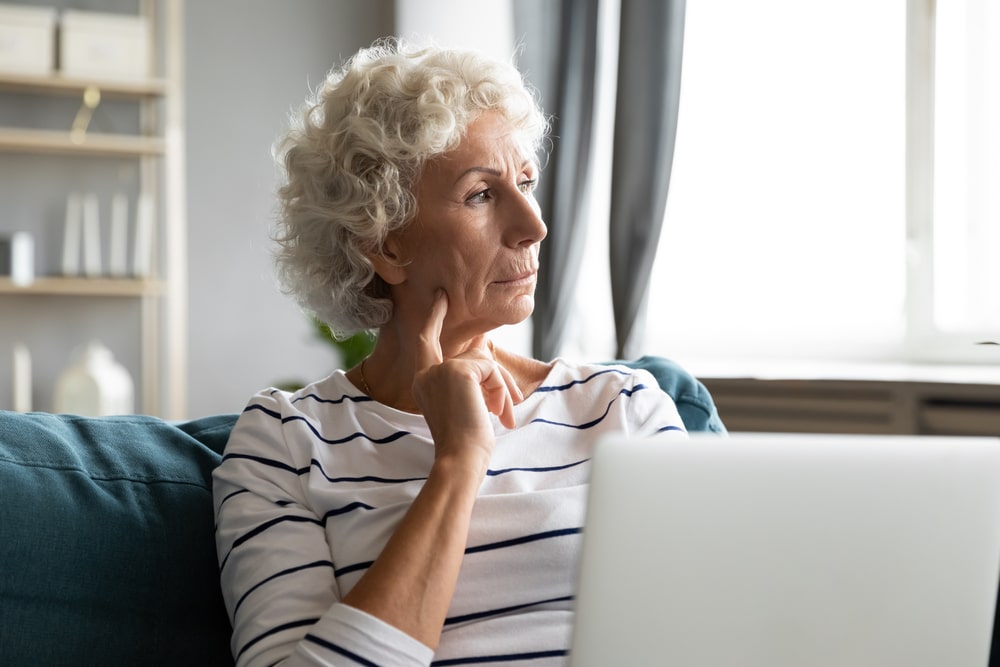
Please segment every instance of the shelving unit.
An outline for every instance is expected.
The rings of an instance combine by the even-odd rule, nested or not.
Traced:
[[[138,318],[140,360],[136,379],[139,412],[170,418],[186,417],[187,312],[186,247],[183,139],[183,61],[182,54],[183,0],[139,0],[139,12],[150,22],[149,46],[154,72],[141,82],[69,77],[57,73],[45,76],[0,73],[0,93],[10,96],[81,98],[96,87],[102,100],[113,100],[136,106],[139,116],[139,132],[135,134],[21,127],[0,127],[0,160],[14,160],[27,155],[48,155],[55,159],[80,160],[81,169],[92,160],[111,158],[134,160],[138,167],[138,192],[153,201],[155,250],[151,276],[129,278],[40,275],[28,286],[15,285],[9,278],[0,277],[0,322],[14,316],[29,299],[35,307],[44,307],[45,300],[57,297],[74,300],[111,298],[133,302]],[[50,394],[49,387],[39,391]]]
[[[34,153],[50,153],[72,155],[111,156],[151,156],[162,155],[165,151],[165,143],[162,138],[155,137],[87,133],[80,139],[75,139],[71,133],[58,131],[0,128],[0,151]],[[4,84],[0,80],[0,89]]]
[[[97,86],[105,96],[124,98],[151,97],[162,97],[168,93],[168,81],[163,78],[153,78],[143,81],[128,81],[101,79],[84,79],[56,74],[49,76],[27,75],[8,73],[0,73],[0,80],[5,90],[13,92],[78,96],[89,86]]]
[[[0,276],[0,295],[27,295],[118,297],[140,297],[146,295],[163,295],[165,285],[160,281],[140,279],[92,278],[54,276],[37,278],[31,285],[23,286],[16,285],[8,278]]]

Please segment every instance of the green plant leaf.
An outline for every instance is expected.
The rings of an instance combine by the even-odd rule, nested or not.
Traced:
[[[357,365],[370,354],[374,347],[377,336],[373,331],[363,331],[343,339],[338,339],[327,325],[316,318],[312,318],[314,329],[318,337],[339,351],[344,369],[350,369]]]

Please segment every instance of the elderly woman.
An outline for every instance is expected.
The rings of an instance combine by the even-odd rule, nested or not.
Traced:
[[[222,586],[234,627],[233,650],[239,665],[403,665],[501,663],[556,665],[565,663],[571,633],[575,568],[581,537],[590,451],[599,436],[617,431],[645,434],[685,430],[674,405],[649,374],[623,367],[536,361],[493,346],[487,335],[500,326],[522,322],[532,313],[539,245],[547,233],[533,193],[539,176],[536,157],[547,123],[515,68],[469,53],[382,42],[357,54],[320,87],[280,146],[287,179],[281,190],[278,266],[284,285],[309,310],[342,334],[371,329],[378,333],[373,353],[353,370],[337,371],[293,394],[269,388],[253,397],[238,421],[214,480]]]

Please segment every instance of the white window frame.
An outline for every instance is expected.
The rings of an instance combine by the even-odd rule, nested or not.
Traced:
[[[997,341],[1000,332],[981,331],[945,332],[935,322],[936,297],[935,290],[934,209],[935,162],[936,0],[907,0],[906,57],[906,195],[905,214],[907,234],[906,321],[906,355],[908,361],[948,363],[1000,363],[1000,354],[995,346],[976,344],[984,341]]]

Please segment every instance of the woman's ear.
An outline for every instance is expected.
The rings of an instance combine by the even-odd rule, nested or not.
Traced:
[[[376,272],[388,285],[398,285],[406,280],[406,266],[400,255],[397,240],[390,234],[380,250],[376,250],[368,253],[368,258],[372,263]]]

